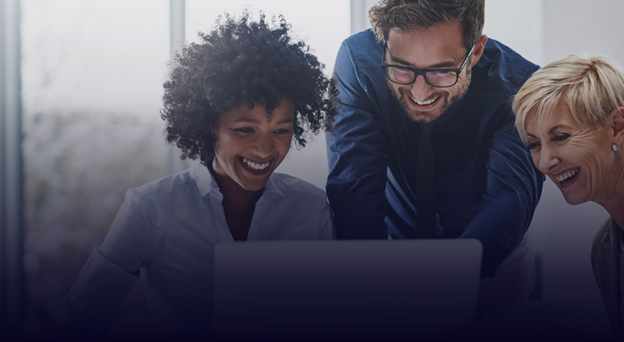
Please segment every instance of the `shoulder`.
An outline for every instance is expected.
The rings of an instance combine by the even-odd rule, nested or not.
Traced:
[[[343,41],[342,47],[349,49],[350,52],[355,53],[359,55],[367,55],[368,49],[380,49],[384,47],[380,43],[376,41],[374,34],[371,29],[367,29],[358,33],[356,33],[350,36]]]
[[[535,64],[527,60],[515,51],[503,44],[493,39],[488,39],[483,55],[477,64],[474,69],[473,81],[481,85],[486,90],[493,90],[500,91],[511,94],[515,94],[524,83],[539,67]]]
[[[343,104],[363,109],[370,112],[375,112],[387,107],[387,103],[392,97],[386,82],[385,76],[381,65],[383,48],[383,44],[376,41],[373,33],[370,29],[355,34],[344,40],[336,58],[333,76],[338,83],[339,93],[338,97]],[[349,112],[345,106],[341,106],[341,113]],[[338,119],[336,127],[340,125],[340,119]]]
[[[610,261],[606,260],[604,256],[610,254],[609,251],[603,253],[602,251],[605,247],[609,248],[613,245],[611,242],[614,237],[611,236],[612,230],[612,220],[610,216],[601,226],[596,233],[592,242],[591,251],[591,262],[595,272],[597,268],[604,264]]]
[[[383,45],[377,41],[372,31],[369,29],[355,34],[345,39],[343,42],[337,57],[337,65],[339,66],[346,62],[354,65],[358,69],[380,69],[380,65],[382,56]]]
[[[306,198],[308,200],[314,199],[320,201],[327,201],[325,191],[308,182],[292,176],[280,173],[273,173],[270,178],[272,183],[271,187],[280,192],[288,199]]]
[[[133,193],[137,196],[144,199],[150,198],[151,199],[160,197],[160,195],[169,194],[176,191],[180,191],[190,187],[196,188],[195,183],[190,169],[158,179],[128,190],[128,193]]]
[[[592,249],[603,243],[606,243],[611,241],[611,222],[612,220],[610,216],[600,227],[596,233],[593,240],[592,245]]]

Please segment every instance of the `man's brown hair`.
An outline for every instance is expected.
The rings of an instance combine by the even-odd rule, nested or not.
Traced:
[[[482,34],[484,23],[484,0],[381,0],[369,10],[369,20],[378,41],[387,40],[390,30],[397,29],[402,31],[420,28],[428,28],[438,24],[459,22],[462,32],[462,37],[465,47],[469,49],[478,42]]]

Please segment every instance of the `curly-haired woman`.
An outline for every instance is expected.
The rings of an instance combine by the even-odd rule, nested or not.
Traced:
[[[183,158],[196,159],[190,169],[129,190],[116,218],[102,245],[94,251],[77,278],[65,301],[68,317],[57,330],[61,337],[84,332],[92,336],[105,336],[109,326],[118,319],[120,303],[141,275],[154,332],[160,337],[183,332],[189,335],[204,332],[211,310],[211,280],[213,247],[222,241],[245,240],[298,240],[331,239],[333,235],[332,215],[324,191],[292,176],[273,173],[287,154],[292,143],[305,147],[307,134],[330,128],[335,110],[329,98],[336,94],[333,85],[323,73],[323,66],[302,41],[294,42],[289,35],[290,27],[282,17],[271,26],[262,14],[257,22],[252,22],[245,11],[239,20],[225,14],[214,31],[200,35],[201,42],[189,44],[176,54],[169,77],[165,83],[164,106],[160,116],[166,121],[166,139],[181,149]]]

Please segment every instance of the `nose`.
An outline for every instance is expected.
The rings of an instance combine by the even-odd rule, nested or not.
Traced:
[[[266,134],[259,134],[255,142],[256,152],[259,158],[267,158],[271,156],[274,152],[275,148],[275,144],[271,136]]]
[[[557,158],[556,153],[552,148],[548,147],[546,148],[542,148],[539,158],[539,164],[537,165],[538,169],[544,173],[554,169],[555,167],[559,165],[560,161],[558,157]]]
[[[426,81],[424,75],[417,75],[416,79],[410,86],[411,88],[410,91],[415,100],[422,101],[428,98],[431,94],[431,87]]]

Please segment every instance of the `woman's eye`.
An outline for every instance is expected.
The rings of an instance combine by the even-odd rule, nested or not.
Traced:
[[[288,129],[277,129],[279,130],[275,130],[274,133],[282,135],[280,134],[286,134],[290,133],[290,130]]]
[[[566,140],[569,136],[569,134],[562,134],[555,136],[553,139],[553,141],[557,142]]]
[[[534,150],[538,148],[539,148],[540,144],[538,143],[529,143],[528,146],[530,150]]]
[[[236,131],[242,133],[252,133],[254,132],[253,128],[247,127],[243,127],[234,129]]]

